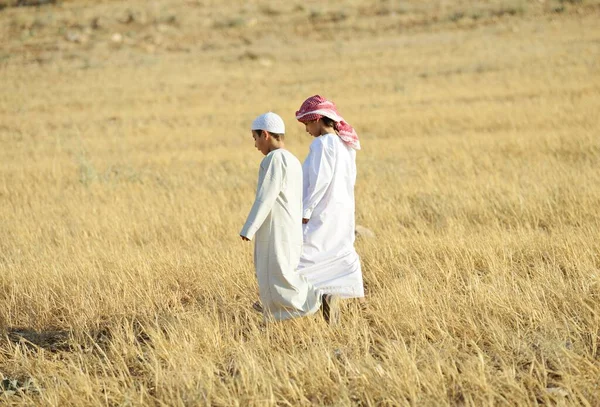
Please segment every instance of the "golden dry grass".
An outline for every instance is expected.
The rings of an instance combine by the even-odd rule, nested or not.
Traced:
[[[84,2],[76,0],[38,8],[6,8],[0,12],[0,367],[3,403],[14,405],[499,405],[600,405],[600,135],[600,10],[595,2],[416,2],[348,2],[348,7],[310,2],[258,4],[253,2],[181,1]],[[259,157],[247,129],[254,116],[272,108],[288,122],[288,148],[302,160],[311,141],[292,115],[304,98],[317,92],[331,98],[359,132],[364,149],[358,154],[357,221],[377,233],[376,239],[357,241],[368,292],[369,309],[362,313],[348,304],[341,327],[330,330],[318,317],[265,326],[249,306],[257,296],[250,246],[239,241],[238,232],[252,203]]]

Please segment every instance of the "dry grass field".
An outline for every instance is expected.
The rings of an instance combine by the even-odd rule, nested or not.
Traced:
[[[596,0],[499,1],[300,1],[278,2],[197,0],[65,1],[33,7],[0,0],[0,403],[8,405],[89,406],[221,406],[384,405],[429,406],[600,405],[600,6]],[[340,327],[330,328],[318,316],[267,326],[250,307],[257,296],[251,247],[237,236],[253,201],[260,154],[254,148],[248,125],[256,115],[272,109],[286,120],[288,148],[302,160],[311,140],[292,115],[306,97],[318,93],[331,98],[358,132],[364,149],[358,153],[357,222],[373,231],[377,237],[357,239],[368,295],[368,310],[347,303]]]

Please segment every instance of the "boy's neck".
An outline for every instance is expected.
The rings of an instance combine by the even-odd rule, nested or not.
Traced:
[[[285,148],[284,142],[282,141],[277,141],[273,140],[273,141],[269,147],[269,153],[276,150]]]
[[[323,126],[321,129],[321,135],[330,134],[336,134],[335,128],[333,127],[327,126]]]

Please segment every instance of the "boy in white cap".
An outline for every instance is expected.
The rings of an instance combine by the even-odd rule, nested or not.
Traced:
[[[296,272],[302,250],[303,237],[302,230],[302,166],[296,157],[284,148],[284,139],[285,127],[282,118],[275,113],[269,112],[257,117],[252,124],[251,128],[256,148],[265,155],[260,165],[256,198],[246,222],[240,233],[242,240],[255,240],[254,260],[263,310],[266,317],[281,320],[313,314],[322,306],[325,319],[330,323],[336,323],[338,318],[337,303],[337,296],[333,295],[324,296]]]

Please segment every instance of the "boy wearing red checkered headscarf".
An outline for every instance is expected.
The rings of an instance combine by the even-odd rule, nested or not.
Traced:
[[[310,147],[310,151],[303,165],[303,204],[304,242],[298,271],[312,284],[325,293],[337,294],[341,297],[350,298],[364,298],[364,292],[362,272],[359,257],[354,247],[355,231],[355,211],[354,188],[356,180],[356,151],[360,149],[360,143],[356,132],[339,113],[334,103],[319,95],[315,95],[307,99],[296,113],[297,120],[304,124],[308,133],[315,138]]]

